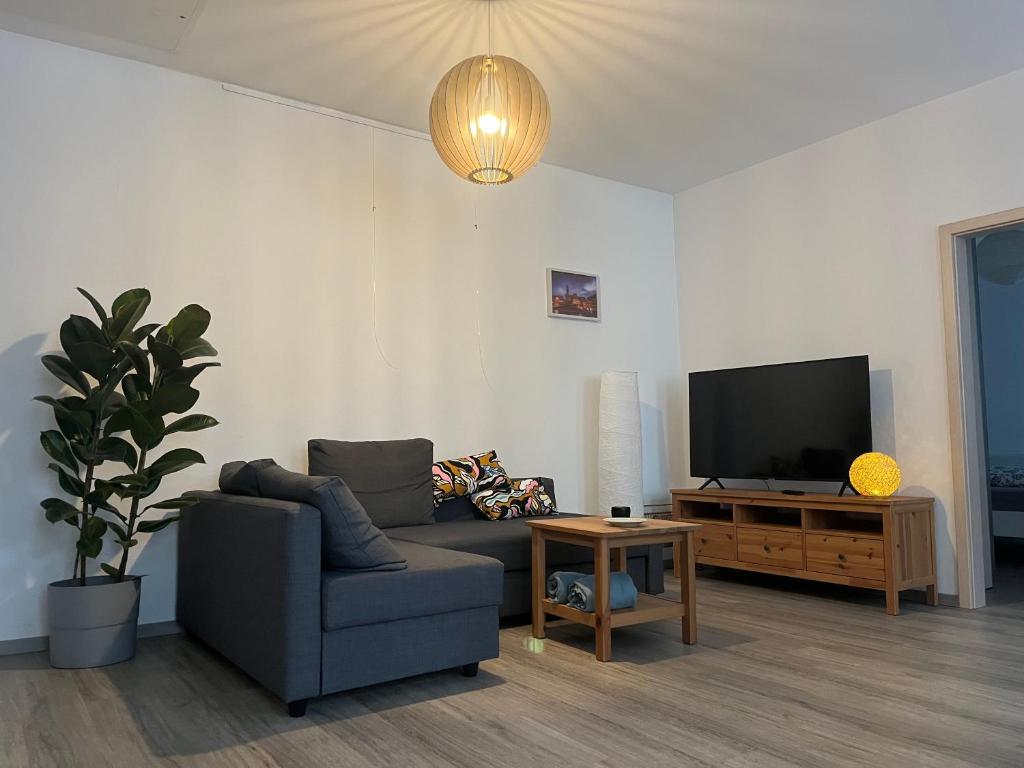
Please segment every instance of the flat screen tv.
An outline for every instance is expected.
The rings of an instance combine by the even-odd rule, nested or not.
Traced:
[[[857,456],[872,449],[868,356],[859,356],[822,360],[689,373],[689,408],[691,475],[695,477],[845,482],[850,464]]]

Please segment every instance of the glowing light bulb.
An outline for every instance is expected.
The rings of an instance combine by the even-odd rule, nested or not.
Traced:
[[[498,117],[491,112],[487,112],[479,117],[477,120],[477,124],[482,132],[489,135],[497,133],[501,126],[501,122]]]

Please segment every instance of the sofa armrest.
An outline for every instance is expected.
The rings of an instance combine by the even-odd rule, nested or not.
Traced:
[[[178,527],[177,617],[181,625],[287,702],[318,696],[320,692],[321,664],[321,513],[312,506],[284,501],[211,492],[194,492],[202,501],[184,511]]]

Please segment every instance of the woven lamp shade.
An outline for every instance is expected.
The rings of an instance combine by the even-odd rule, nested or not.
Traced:
[[[536,76],[522,64],[510,57],[477,55],[464,60],[447,72],[437,85],[430,106],[430,133],[434,146],[444,163],[460,177],[479,184],[503,184],[518,178],[539,161],[550,133],[550,107],[544,90]]]
[[[885,497],[893,495],[899,488],[902,479],[900,470],[895,460],[886,454],[878,452],[868,452],[856,458],[850,467],[849,476],[851,483],[856,491],[861,494],[867,496]]]

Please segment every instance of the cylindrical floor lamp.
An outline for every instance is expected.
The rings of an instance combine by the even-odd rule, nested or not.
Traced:
[[[608,516],[612,506],[629,506],[633,517],[643,517],[644,505],[642,478],[642,450],[638,376],[637,372],[603,372],[601,379],[599,415],[598,458],[598,514]]]

